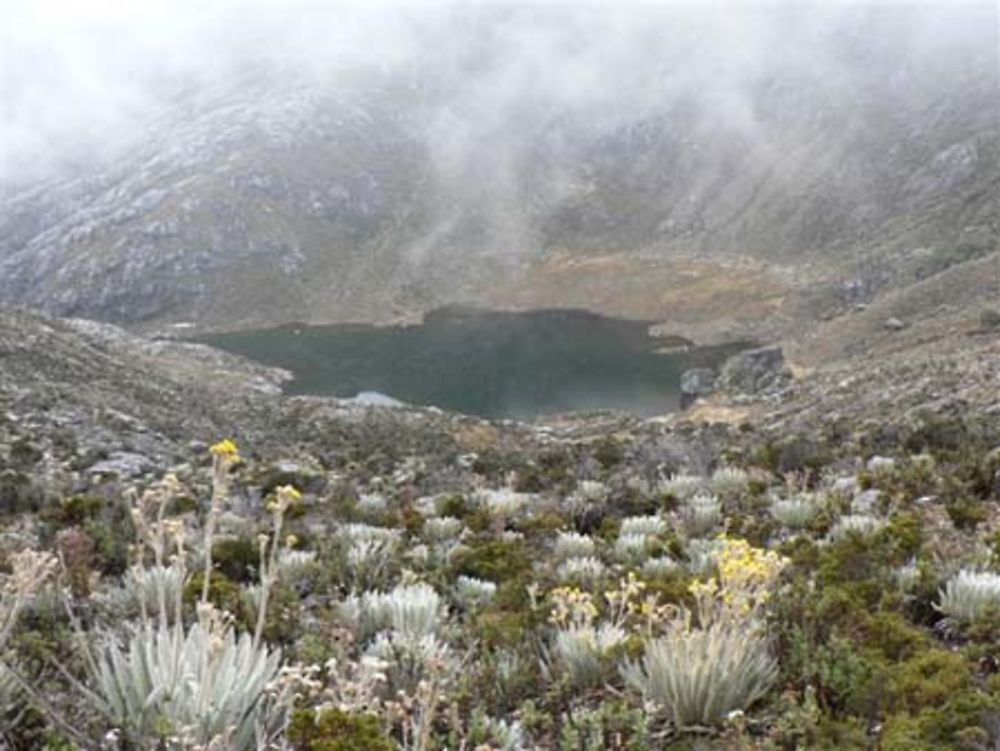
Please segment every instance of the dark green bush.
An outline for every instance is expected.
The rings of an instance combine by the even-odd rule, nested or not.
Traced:
[[[219,539],[213,544],[212,553],[212,559],[214,567],[229,579],[238,582],[249,582],[256,581],[258,577],[257,572],[260,561],[260,551],[256,542],[246,538],[237,538]]]
[[[212,571],[209,584],[208,599],[215,607],[233,614],[239,622],[252,627],[252,615],[249,611],[244,600],[240,586],[218,571]],[[192,607],[201,599],[204,579],[204,571],[200,570],[191,575],[183,591],[183,600],[185,604]]]
[[[368,714],[350,713],[334,708],[329,708],[320,711],[303,709],[293,712],[289,726],[288,737],[293,749],[297,751],[395,751],[397,747],[383,730],[376,716]]]
[[[516,608],[522,607],[527,599],[526,586],[531,583],[532,559],[527,547],[523,541],[490,540],[473,545],[467,550],[461,552],[453,559],[453,570],[456,576],[463,575],[491,581],[499,584],[496,600],[498,605]]]

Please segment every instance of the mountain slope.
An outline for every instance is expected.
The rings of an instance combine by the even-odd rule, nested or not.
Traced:
[[[663,320],[708,336],[783,335],[875,292],[905,289],[926,273],[928,256],[939,266],[979,259],[995,250],[1000,232],[1000,111],[995,30],[987,25],[964,40],[960,55],[954,44],[917,44],[897,16],[888,11],[836,25],[807,65],[798,46],[738,73],[728,69],[696,78],[666,68],[637,104],[626,96],[613,113],[604,92],[582,107],[525,94],[507,100],[491,126],[489,98],[477,99],[505,47],[487,47],[482,59],[455,70],[437,62],[412,70],[342,70],[315,75],[269,71],[178,96],[171,113],[150,124],[147,142],[81,177],[55,178],[8,196],[0,213],[0,298],[60,313],[149,326],[188,320],[206,327],[228,327],[289,321],[396,320],[448,303],[473,302],[501,307],[580,306],[606,313]]]

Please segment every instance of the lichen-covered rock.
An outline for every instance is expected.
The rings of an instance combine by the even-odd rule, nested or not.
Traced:
[[[715,390],[716,382],[716,372],[710,368],[699,367],[686,370],[681,376],[680,387],[681,394],[680,405],[682,409],[687,407],[700,397],[710,394]]]
[[[717,384],[720,389],[730,392],[753,395],[782,388],[791,380],[791,372],[785,363],[784,352],[780,346],[769,346],[743,352],[728,359],[721,369]]]

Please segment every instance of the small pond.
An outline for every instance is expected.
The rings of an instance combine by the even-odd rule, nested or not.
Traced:
[[[353,324],[313,326],[290,324],[274,328],[202,335],[198,340],[292,372],[295,379],[285,385],[286,393],[352,397],[361,392],[378,392],[412,404],[433,405],[449,410],[490,417],[529,417],[566,411],[616,409],[649,416],[678,409],[680,375],[691,366],[718,366],[725,358],[749,345],[744,343],[710,347],[691,347],[682,339],[653,338],[647,333],[651,322],[616,319],[576,310],[538,310],[526,312],[498,312],[459,308],[447,308],[429,313],[420,325],[380,326]]]

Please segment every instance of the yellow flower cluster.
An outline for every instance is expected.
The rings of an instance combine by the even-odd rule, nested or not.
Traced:
[[[210,452],[216,457],[222,460],[228,461],[230,463],[235,463],[240,460],[239,451],[235,442],[230,439],[225,439],[216,443],[210,447]]]
[[[268,510],[274,513],[284,514],[287,510],[298,502],[302,497],[301,492],[291,485],[284,485],[275,489],[275,499],[270,501],[267,505]]]
[[[645,592],[647,584],[632,571],[619,581],[619,588],[603,593],[607,608],[602,617],[593,595],[572,587],[560,587],[549,592],[554,606],[548,622],[561,629],[592,627],[600,618],[605,625],[615,628],[641,631],[650,634],[675,617],[677,613],[677,606],[660,603],[657,595]]]
[[[608,604],[610,621],[621,626],[630,621],[635,625],[642,625],[647,631],[674,616],[673,606],[660,604],[655,594],[647,594],[643,596],[647,586],[634,572],[629,572],[626,578],[620,580],[618,589],[606,593],[605,598]]]
[[[742,539],[727,538],[721,537],[722,549],[718,559],[719,575],[723,589],[734,589],[757,593],[766,598],[771,587],[775,582],[788,561],[777,553],[753,547],[746,541]]]
[[[768,601],[779,576],[788,561],[777,553],[753,547],[744,539],[730,538],[723,536],[719,538],[720,549],[716,556],[718,578],[713,577],[704,582],[695,581],[690,585],[689,590],[700,603],[707,603],[715,600],[729,614],[745,618],[751,616]]]
[[[577,627],[586,627],[592,625],[599,612],[592,595],[574,587],[560,587],[553,590],[550,594],[553,601],[553,609],[549,619],[550,623],[560,628]]]

